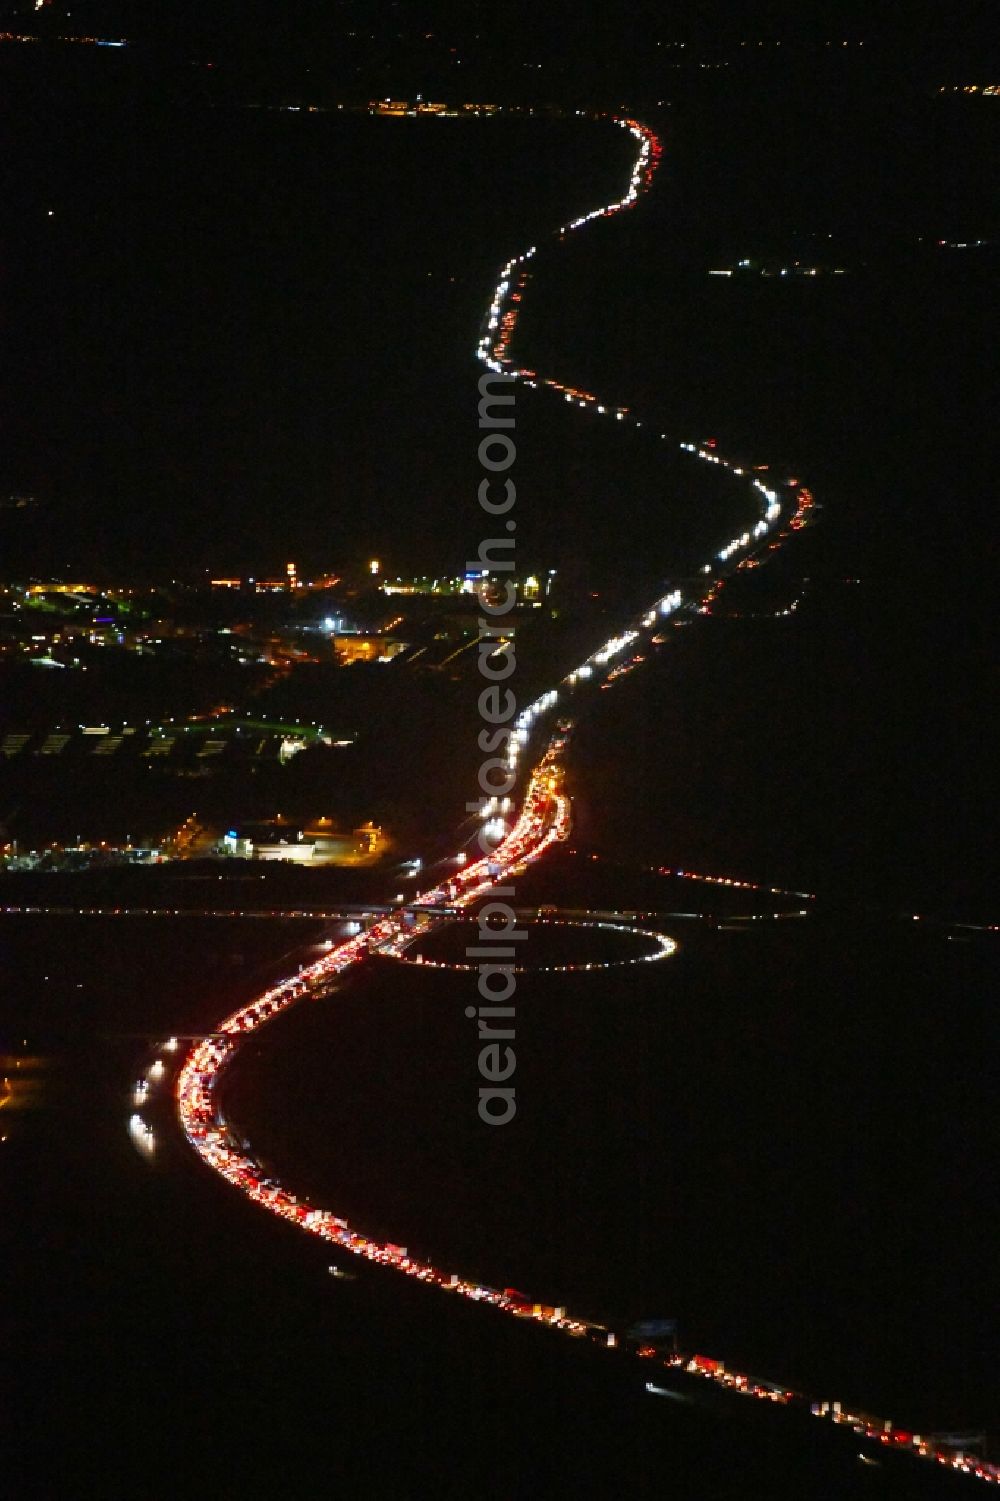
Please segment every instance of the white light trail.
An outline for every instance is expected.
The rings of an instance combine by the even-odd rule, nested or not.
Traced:
[[[531,1301],[510,1288],[501,1292],[409,1256],[403,1247],[366,1237],[332,1212],[314,1208],[272,1178],[229,1133],[216,1093],[219,1078],[244,1038],[307,995],[317,996],[368,953],[398,957],[416,937],[403,913],[390,913],[225,1018],[213,1034],[190,1051],[176,1079],[177,1110],[186,1136],[205,1163],[263,1207],[344,1250],[515,1316],[534,1318],[575,1337],[585,1337],[613,1349],[619,1340],[612,1330]],[[566,739],[555,737],[530,775],[517,818],[491,855],[459,867],[445,882],[416,897],[411,907],[446,913],[471,906],[497,884],[543,856],[553,843],[567,839],[570,825],[570,803],[562,788],[561,752]],[[505,263],[493,294],[476,354],[489,368],[535,384],[536,372],[515,367],[508,352],[517,317],[517,304],[505,304],[524,287],[525,272],[514,273],[538,253],[534,245]],[[556,231],[555,240],[632,206],[650,186],[661,148],[653,132],[635,120],[616,121],[634,136],[638,149],[626,192],[620,200],[589,212]],[[727,1370],[722,1362],[698,1355],[665,1357],[652,1347],[641,1347],[636,1355],[715,1380],[737,1392],[783,1404],[797,1399],[792,1391]],[[724,562],[755,545],[782,513],[778,493],[754,477],[751,487],[768,503],[757,526],[726,543],[716,556]],[[614,636],[563,681],[570,686],[589,679],[635,640],[644,621]],[[1000,1483],[1000,1469],[970,1457],[947,1454],[909,1434],[911,1451]],[[512,764],[533,723],[558,701],[553,687],[522,712],[509,743]],[[540,383],[603,416],[612,409],[618,422],[630,417],[629,408],[600,406],[593,395],[546,378]],[[707,447],[682,442],[681,449],[740,477],[746,472]],[[652,606],[666,616],[686,603],[677,589]],[[152,1134],[136,1114],[129,1123],[132,1136]]]

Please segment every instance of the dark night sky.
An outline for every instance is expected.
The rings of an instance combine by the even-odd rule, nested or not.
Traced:
[[[74,29],[153,40],[179,47],[210,45],[231,56],[297,51],[304,57],[338,52],[355,32],[356,58],[363,66],[406,54],[418,40],[433,65],[452,62],[447,49],[464,50],[463,65],[477,67],[488,54],[494,62],[517,70],[526,57],[543,56],[550,66],[560,61],[583,82],[593,78],[595,65],[606,74],[627,58],[635,78],[658,41],[677,40],[708,48],[773,37],[787,43],[864,38],[869,45],[883,43],[905,53],[960,54],[982,59],[984,47],[996,47],[995,8],[982,0],[962,0],[949,6],[933,0],[907,5],[849,0],[757,0],[705,0],[666,7],[648,1],[627,6],[561,3],[541,6],[518,0],[499,7],[448,0],[373,5],[347,0],[179,0],[167,6],[149,6],[141,0],[78,0],[69,9]],[[23,0],[0,10],[24,18],[33,14],[33,0]],[[66,30],[61,4],[37,23]]]

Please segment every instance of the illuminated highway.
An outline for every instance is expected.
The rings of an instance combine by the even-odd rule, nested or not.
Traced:
[[[218,1023],[214,1033],[198,1041],[184,1059],[175,1084],[181,1126],[202,1161],[261,1207],[346,1252],[512,1316],[542,1322],[566,1335],[613,1348],[625,1345],[626,1335],[509,1289],[498,1290],[408,1255],[405,1247],[369,1237],[332,1211],[313,1207],[267,1173],[228,1129],[219,1097],[219,1080],[246,1037],[306,996],[317,998],[337,989],[337,980],[369,954],[401,958],[423,929],[418,914],[442,918],[470,908],[568,837],[571,807],[563,785],[564,758],[574,715],[638,652],[667,616],[701,608],[719,580],[747,559],[777,545],[801,525],[813,498],[797,481],[770,482],[717,453],[712,445],[683,442],[679,447],[697,463],[721,466],[745,484],[754,519],[702,566],[706,592],[685,594],[677,587],[652,602],[563,679],[520,714],[508,750],[508,766],[519,773],[521,758],[534,765],[524,778],[519,811],[511,823],[498,801],[484,811],[495,846],[493,854],[456,868],[453,874],[406,905],[386,911],[366,930],[357,932]],[[642,425],[628,408],[598,402],[596,396],[514,364],[511,349],[529,264],[541,251],[533,245],[504,264],[492,297],[477,354],[487,367],[618,422]],[[937,1448],[930,1439],[834,1403],[811,1403],[812,1413],[851,1427],[861,1436],[999,1484],[1000,1469],[971,1456]],[[811,1406],[786,1387],[729,1370],[723,1362],[695,1354],[666,1354],[651,1345],[628,1346],[634,1357],[665,1367],[679,1367],[761,1401]],[[552,248],[591,223],[632,208],[649,189],[662,149],[653,131],[635,120],[616,121],[636,141],[636,157],[623,198],[585,213],[553,232]],[[129,1131],[141,1152],[155,1152],[153,1133],[143,1121],[141,1107],[166,1070],[159,1059],[136,1086]],[[659,950],[648,957],[667,958],[675,946],[669,935],[653,932]],[[718,884],[748,886],[721,876]]]

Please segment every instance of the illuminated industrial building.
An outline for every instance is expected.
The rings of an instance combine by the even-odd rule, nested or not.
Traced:
[[[333,638],[334,650],[339,661],[345,664],[361,662],[388,661],[406,650],[408,643],[394,638],[380,635],[337,633]]]

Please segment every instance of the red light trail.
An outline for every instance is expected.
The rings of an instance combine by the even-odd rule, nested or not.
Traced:
[[[607,1327],[533,1301],[515,1289],[497,1290],[408,1255],[405,1247],[367,1237],[331,1211],[314,1208],[271,1177],[230,1134],[218,1098],[218,1080],[246,1037],[304,998],[327,995],[336,979],[370,953],[398,957],[417,935],[402,910],[382,916],[371,928],[346,939],[315,963],[299,971],[229,1015],[187,1054],[176,1080],[178,1112],[186,1137],[204,1162],[260,1206],[347,1252],[516,1317],[533,1318],[571,1336],[616,1348],[623,1337]],[[564,724],[530,774],[516,821],[491,854],[467,866],[408,905],[444,914],[471,906],[493,888],[538,859],[570,832],[570,804],[562,786],[562,755],[569,731]],[[503,266],[487,315],[487,329],[476,351],[488,368],[520,378],[528,387],[542,386],[591,411],[640,426],[628,408],[600,405],[595,395],[513,366],[509,353],[528,276],[522,267],[539,252],[535,245]],[[758,551],[785,508],[781,491],[792,513],[785,532],[800,526],[813,498],[794,481],[778,489],[717,453],[714,440],[707,444],[681,443],[682,450],[747,479],[761,519],[727,544],[702,569],[706,575]],[[544,717],[559,697],[618,671],[608,665],[663,616],[703,602],[674,591],[661,599],[520,715],[508,755],[512,769],[536,719]],[[894,1428],[889,1421],[851,1413],[839,1403],[812,1403],[811,1412],[851,1426],[857,1433],[991,1482],[1000,1484],[1000,1468],[968,1455],[936,1448],[930,1440]],[[782,1404],[806,1402],[790,1389],[728,1370],[723,1362],[698,1355],[664,1355],[653,1346],[641,1346],[635,1356],[704,1377],[745,1395]],[[633,134],[639,148],[623,198],[586,213],[553,233],[557,241],[593,222],[631,208],[650,187],[662,151],[654,131],[633,119],[615,121]],[[149,1151],[140,1115],[134,1115],[129,1129]],[[725,885],[753,885],[717,877],[701,877]]]

